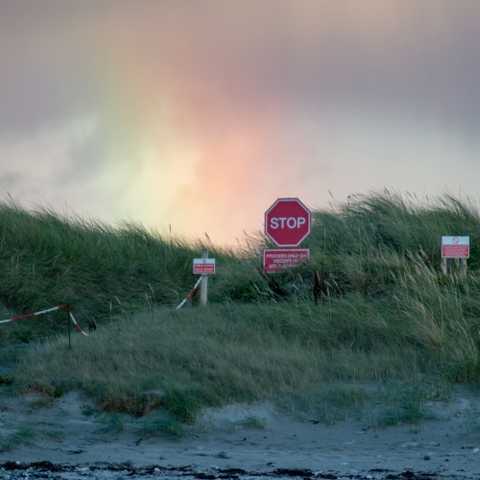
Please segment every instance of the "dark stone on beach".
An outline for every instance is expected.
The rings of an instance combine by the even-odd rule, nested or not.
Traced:
[[[239,468],[228,468],[226,469],[220,469],[219,472],[220,473],[224,475],[232,475],[236,476],[241,475],[246,475],[247,473],[247,471],[243,469]]]
[[[196,479],[201,480],[216,480],[217,478],[217,476],[212,474],[208,474],[200,472],[201,473],[195,473],[194,476]]]
[[[435,478],[438,478],[437,474],[433,473],[417,473],[407,470],[399,474],[390,474],[385,477],[386,480],[401,480],[405,479],[418,480],[431,480]]]
[[[73,450],[68,450],[67,453],[71,455],[75,455],[80,454],[84,452],[84,450],[80,449],[71,449]]]
[[[282,468],[278,468],[273,471],[273,474],[279,476],[300,477],[307,478],[305,477],[310,477],[314,476],[313,472],[311,470],[307,469],[296,469]]]
[[[65,471],[64,467],[62,465],[58,465],[51,463],[53,462],[45,461],[42,461],[38,462],[34,462],[29,465],[30,468],[46,471],[51,472],[60,472]]]
[[[25,470],[29,467],[19,462],[8,461],[0,465],[0,467],[8,471],[21,470]]]

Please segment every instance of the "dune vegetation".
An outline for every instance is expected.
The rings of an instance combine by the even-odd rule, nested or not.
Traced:
[[[298,395],[335,382],[345,385],[396,382],[427,384],[479,383],[480,377],[480,254],[477,246],[480,239],[480,215],[472,204],[450,197],[421,202],[414,197],[388,194],[360,196],[330,210],[314,212],[313,232],[306,243],[313,253],[309,265],[267,278],[260,270],[260,252],[265,241],[261,238],[252,239],[242,251],[233,251],[161,237],[136,225],[115,229],[84,220],[60,218],[51,212],[30,213],[8,204],[0,208],[1,269],[0,298],[6,308],[15,311],[62,302],[72,303],[81,321],[94,317],[100,326],[90,338],[75,337],[72,351],[68,351],[64,331],[56,317],[0,327],[0,343],[30,342],[30,347],[18,360],[13,383],[19,390],[35,390],[54,396],[70,390],[84,390],[103,409],[142,415],[161,407],[183,421],[192,421],[202,407]],[[211,302],[208,308],[187,308],[176,312],[172,307],[192,286],[191,259],[207,247],[218,260],[218,273],[210,285]],[[440,272],[440,237],[444,234],[470,235],[473,247],[467,277],[453,271],[448,277]],[[321,279],[319,304],[313,301],[313,279],[316,271]]]
[[[70,304],[80,319],[92,318],[99,322],[123,314],[134,313],[156,305],[173,305],[192,285],[191,262],[192,256],[197,256],[206,248],[224,262],[233,257],[232,253],[205,243],[192,244],[180,239],[165,238],[138,225],[127,224],[116,229],[98,222],[77,218],[63,218],[48,210],[29,212],[11,203],[0,205],[0,266],[1,270],[0,301],[4,308],[3,314],[28,312],[59,304]],[[62,321],[59,313],[37,322],[18,322],[0,330],[0,344],[14,340],[29,341],[57,332]]]

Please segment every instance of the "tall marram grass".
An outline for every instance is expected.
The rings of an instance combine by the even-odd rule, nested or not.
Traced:
[[[193,256],[198,256],[205,247],[222,260],[232,257],[232,253],[220,248],[173,238],[165,238],[140,226],[129,224],[115,229],[99,222],[77,218],[64,218],[49,210],[33,212],[26,211],[11,203],[0,205],[0,301],[11,312],[22,312],[62,303],[72,304],[80,317],[98,319],[143,309],[148,305],[173,304],[192,286],[191,264]],[[31,333],[54,330],[59,320],[58,315],[49,320],[44,318],[40,321],[19,323],[0,330],[0,339],[10,331],[15,331],[21,339],[28,340]]]
[[[73,352],[66,352],[64,337],[53,338],[24,356],[15,376],[18,387],[53,392],[79,388],[91,394],[103,408],[142,414],[159,405],[188,421],[201,406],[266,398],[285,392],[305,391],[328,381],[377,381],[432,376],[451,382],[476,382],[480,381],[480,257],[480,217],[473,205],[448,196],[429,203],[417,201],[414,197],[386,194],[352,198],[334,210],[314,212],[313,232],[307,242],[313,255],[309,265],[267,278],[260,270],[260,252],[265,241],[260,237],[242,252],[214,250],[220,268],[210,287],[211,308],[174,312],[163,307],[152,314],[122,315],[87,339],[76,339]],[[164,239],[139,227],[129,226],[117,229],[78,219],[61,219],[51,212],[28,213],[8,204],[0,207],[1,276],[0,299],[11,308],[32,307],[59,302],[72,302],[83,315],[108,316],[111,303],[125,306],[125,311],[144,310],[146,294],[155,305],[170,304],[192,285],[191,260],[203,247],[176,240]],[[468,277],[440,274],[440,236],[446,234],[471,235],[472,249]],[[312,300],[312,277],[317,270],[323,281],[321,303],[315,306]]]
[[[476,273],[480,267],[480,214],[473,203],[446,196],[432,200],[421,200],[412,195],[402,195],[386,192],[367,196],[353,196],[345,203],[329,210],[314,211],[312,233],[304,244],[311,249],[311,261],[308,268],[277,276],[269,281],[249,264],[229,269],[218,280],[217,288],[213,294],[215,299],[221,301],[227,299],[245,301],[257,301],[310,295],[311,273],[316,270],[320,271],[330,292],[340,294],[355,292],[371,297],[384,295],[397,287],[397,276],[407,272],[419,262],[436,272],[440,267],[440,244],[442,235],[470,235],[473,247],[469,264],[470,272]],[[256,264],[260,266],[260,256],[252,249]]]
[[[63,218],[50,211],[28,212],[12,204],[0,204],[0,301],[14,310],[31,309],[58,302],[73,303],[80,312],[100,317],[109,314],[111,307],[121,311],[120,306],[137,308],[146,303],[163,304],[175,302],[192,283],[191,258],[200,254],[206,244],[186,242],[180,239],[165,238],[138,225],[126,225],[117,229],[98,222],[76,218]],[[346,203],[331,211],[315,211],[312,233],[306,243],[312,253],[312,261],[308,267],[294,272],[267,278],[261,273],[261,252],[264,241],[261,237],[253,239],[248,248],[235,252],[208,245],[209,251],[218,258],[219,274],[214,280],[211,297],[214,302],[230,301],[259,302],[309,295],[312,271],[319,270],[333,293],[357,292],[369,296],[381,295],[396,285],[395,276],[406,271],[419,259],[428,267],[437,270],[440,263],[440,236],[446,234],[471,235],[473,247],[469,264],[472,272],[480,267],[480,251],[476,246],[480,241],[480,217],[478,211],[470,204],[448,196],[427,203],[418,201],[414,197],[385,193],[353,197]]]
[[[362,383],[401,381],[414,383],[433,378],[441,382],[478,382],[480,378],[480,281],[467,285],[463,280],[453,279],[442,285],[433,279],[430,271],[423,271],[419,277],[404,276],[394,297],[371,300],[357,293],[351,293],[316,306],[310,302],[267,304],[227,304],[179,312],[165,310],[157,312],[153,319],[147,314],[121,320],[102,329],[92,337],[75,339],[73,351],[68,351],[65,338],[58,338],[34,349],[23,358],[16,375],[16,384],[22,388],[54,394],[74,389],[82,390],[93,397],[100,408],[144,415],[154,408],[162,407],[183,421],[191,421],[203,406],[218,406],[233,402],[279,398],[283,395],[299,395],[320,389],[331,382]]]

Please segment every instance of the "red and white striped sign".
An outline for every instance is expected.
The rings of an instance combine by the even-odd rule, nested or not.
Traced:
[[[216,273],[216,263],[214,258],[197,258],[193,260],[193,275],[208,275]]]
[[[449,258],[468,259],[470,256],[470,236],[442,236],[442,258]]]

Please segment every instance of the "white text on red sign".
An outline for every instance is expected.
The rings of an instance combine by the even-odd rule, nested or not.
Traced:
[[[470,236],[442,236],[442,258],[461,259],[468,259],[470,256]]]
[[[310,234],[311,220],[311,214],[309,209],[297,198],[279,198],[273,204],[265,213],[265,235],[276,245],[282,247],[298,247],[303,240]]]
[[[290,268],[296,267],[308,261],[310,257],[310,249],[268,249],[264,250],[263,263],[265,273],[277,273]]]
[[[307,221],[305,217],[274,217],[270,219],[270,227],[275,230],[278,229],[282,229],[286,228],[293,229],[297,229],[301,228],[305,225]]]
[[[198,258],[193,260],[193,275],[201,275],[216,274],[216,263],[214,258]]]

